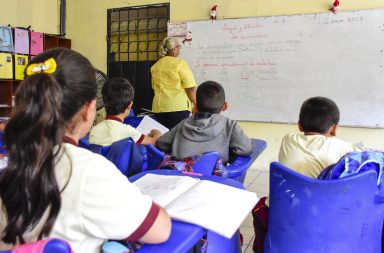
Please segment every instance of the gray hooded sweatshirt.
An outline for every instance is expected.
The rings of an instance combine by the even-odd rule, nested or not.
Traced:
[[[203,153],[211,151],[215,151],[219,152],[224,163],[229,160],[230,155],[249,155],[252,151],[252,141],[247,137],[239,126],[236,121],[230,119],[220,114],[198,113],[182,121],[168,132],[161,136],[157,141],[157,146],[165,152],[174,156],[179,160],[192,156],[196,154]]]

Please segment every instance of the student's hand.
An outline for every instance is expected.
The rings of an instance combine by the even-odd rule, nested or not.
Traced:
[[[159,137],[163,134],[159,131],[160,130],[155,129],[152,129],[150,133],[147,135],[151,137],[156,137],[154,138]]]
[[[5,127],[5,123],[1,122],[0,123],[0,132],[4,132]]]

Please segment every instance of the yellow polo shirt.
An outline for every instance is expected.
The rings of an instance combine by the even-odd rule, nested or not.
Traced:
[[[152,107],[152,111],[157,113],[160,112],[171,112],[189,110],[191,111],[192,107],[192,103],[189,99],[185,90],[187,88],[191,88],[197,86],[192,72],[188,65],[184,60],[170,56],[165,56],[159,60],[151,67],[152,81],[152,87],[154,90],[154,95]]]

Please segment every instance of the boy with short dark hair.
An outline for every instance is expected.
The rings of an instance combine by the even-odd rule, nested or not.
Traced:
[[[292,169],[308,177],[317,178],[321,171],[330,165],[337,162],[341,157],[350,152],[362,149],[335,137],[339,119],[339,110],[334,101],[324,97],[313,97],[308,99],[302,104],[299,117],[298,127],[303,134],[288,134],[283,138],[279,154],[279,162]]]
[[[221,111],[225,111],[228,105],[225,99],[225,93],[223,88],[219,83],[212,81],[207,81],[198,86],[196,96],[196,104],[194,110],[194,114],[177,125],[168,132],[161,136],[157,141],[157,146],[161,149],[175,157],[176,159],[181,160],[194,155],[212,151],[216,151],[220,153],[223,163],[229,162],[231,156],[240,155],[249,155],[252,151],[252,141],[247,137],[239,126],[236,121],[230,119],[220,114]]]
[[[133,104],[134,94],[134,89],[128,80],[123,78],[110,78],[104,85],[102,89],[103,102],[106,110],[107,115],[105,120],[99,123],[91,129],[89,140],[90,143],[104,146],[108,146],[117,141],[130,137],[138,144],[155,144],[157,139],[162,134],[157,130],[152,130],[149,135],[144,135],[131,126],[123,123],[124,119],[128,116]]]

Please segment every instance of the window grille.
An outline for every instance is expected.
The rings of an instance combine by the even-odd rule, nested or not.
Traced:
[[[126,61],[130,62],[139,61],[155,61],[159,59],[158,50],[160,44],[167,34],[167,23],[169,19],[169,4],[160,4],[154,5],[132,7],[113,9],[108,9],[108,27],[107,31],[108,47],[108,62],[121,62]]]

